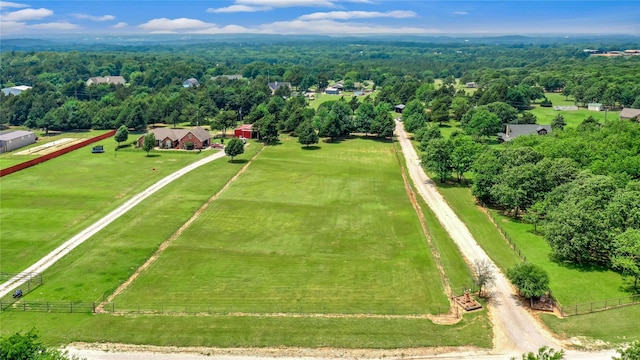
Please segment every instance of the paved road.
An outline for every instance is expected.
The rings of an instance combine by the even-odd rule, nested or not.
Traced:
[[[32,274],[43,272],[72,250],[142,201],[166,185],[187,173],[197,168],[210,162],[225,156],[224,151],[218,151],[165,177],[138,194],[110,213],[82,231],[67,241],[19,274],[13,277],[0,285],[0,297],[5,296],[15,288],[26,282]]]
[[[420,160],[406,133],[402,122],[396,122],[396,133],[406,160],[409,173],[419,192],[458,247],[470,264],[477,260],[488,260],[496,273],[496,283],[490,310],[494,332],[494,346],[496,350],[509,352],[514,351],[522,352],[535,351],[544,345],[559,349],[560,344],[546,331],[538,323],[521,305],[519,301],[513,296],[514,292],[510,283],[475,240],[465,225],[457,216],[437,190],[435,185],[425,173],[420,164]]]

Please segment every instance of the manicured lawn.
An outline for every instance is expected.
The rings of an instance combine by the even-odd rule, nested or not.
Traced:
[[[152,305],[164,302],[170,304],[210,304],[214,311],[244,311],[292,311],[315,312],[436,313],[439,307],[448,307],[447,298],[414,210],[409,202],[391,144],[371,139],[351,139],[336,143],[321,143],[318,150],[303,150],[293,138],[279,145],[266,148],[244,174],[205,211],[162,255],[157,262],[139,277],[128,291],[114,299],[120,308],[135,308],[145,300]]]
[[[496,264],[504,269],[511,267],[518,263],[520,260],[518,256],[509,246],[497,229],[482,210],[480,206],[476,205],[472,196],[469,188],[463,186],[453,185],[446,185],[439,184],[438,189],[459,218],[463,221],[479,244]]]
[[[624,280],[620,274],[605,268],[592,267],[558,263],[551,258],[551,248],[542,236],[533,233],[533,225],[515,221],[502,215],[496,211],[492,211],[497,221],[528,260],[542,267],[548,272],[550,279],[550,286],[556,299],[566,306],[600,300],[622,297],[630,295],[630,291],[633,284],[631,279]]]
[[[554,332],[564,337],[568,337],[584,336],[593,339],[598,339],[615,344],[618,343],[625,343],[640,340],[640,328],[638,325],[638,319],[640,319],[640,305],[631,306],[588,314],[568,317],[570,318],[560,319],[553,315],[547,314],[541,314],[541,318],[546,325]]]
[[[104,294],[110,294],[150,257],[162,242],[168,238],[181,226],[244,165],[240,160],[230,164],[227,158],[223,158],[196,169],[164,187],[116,220],[63,258],[43,274],[44,284],[35,291],[24,297],[30,301],[37,300],[55,301],[64,300],[90,302],[102,300]],[[248,147],[245,154],[238,156],[236,160],[249,159],[261,146],[255,142]]]
[[[604,111],[599,112],[595,111],[590,111],[583,107],[580,107],[579,110],[565,111],[554,110],[553,107],[542,107],[537,104],[532,104],[534,108],[528,111],[534,114],[537,118],[537,124],[551,124],[552,119],[556,117],[559,113],[563,116],[568,127],[576,127],[585,119],[592,116],[601,123],[604,123],[605,118],[609,120],[619,118],[619,111],[608,111],[608,113]],[[553,106],[571,106],[575,105],[573,98],[569,97],[569,100],[565,100],[565,96],[558,93],[546,93],[547,98],[552,101]]]
[[[115,155],[113,151],[101,154],[92,154],[89,147],[85,147],[43,163],[3,177],[0,198],[2,210],[0,217],[2,235],[0,239],[0,271],[14,273],[22,271],[44,255],[143,189],[176,170],[211,153],[158,152],[152,157],[146,157],[142,150],[119,151]]]
[[[165,301],[176,299],[185,304],[193,290],[196,296],[218,302],[219,286],[239,278],[226,289],[229,294],[248,294],[244,287],[251,286],[262,295],[269,293],[284,300],[296,295],[293,283],[303,282],[299,293],[317,295],[324,276],[328,278],[323,294],[325,299],[333,294],[346,299],[329,299],[341,305],[354,303],[354,299],[368,305],[382,300],[391,301],[382,307],[400,303],[415,305],[415,299],[389,299],[416,294],[422,302],[432,292],[446,303],[437,274],[431,268],[432,261],[406,194],[389,144],[366,140],[349,140],[339,144],[321,144],[321,150],[303,150],[291,141],[266,149],[232,187],[197,220],[123,296],[116,299],[118,309],[125,295],[133,305],[145,299]],[[75,341],[187,346],[244,347],[278,346],[372,348],[389,348],[469,345],[490,348],[492,332],[485,312],[467,314],[457,325],[436,325],[427,319],[230,316],[125,316],[21,312],[2,312],[0,316],[0,333],[4,335],[36,327],[44,340],[51,346]],[[220,160],[193,171],[161,190],[72,252],[44,274],[45,284],[26,296],[26,301],[38,299],[96,301],[112,291],[152,254],[155,249],[181,225],[244,164],[259,147],[253,143],[235,164]],[[318,236],[305,232],[314,224],[322,227]],[[286,230],[294,226],[300,227],[298,241]],[[300,272],[283,277],[281,273],[292,268]],[[247,259],[233,266],[243,251]],[[272,278],[250,267],[270,272]],[[212,293],[200,293],[204,284]],[[385,283],[389,277],[401,284]],[[224,262],[216,268],[207,263]],[[149,283],[150,276],[161,280]],[[328,280],[343,280],[338,285]],[[385,216],[373,218],[380,211]],[[252,280],[257,276],[265,283]]]
[[[457,325],[437,325],[426,319],[377,318],[264,317],[202,316],[122,316],[79,314],[61,314],[6,312],[0,314],[0,335],[8,335],[18,331],[26,332],[35,326],[41,338],[49,345],[59,345],[74,342],[109,342],[166,346],[247,347],[283,346],[316,348],[321,347],[393,349],[398,348],[444,346],[475,346],[485,348],[491,347],[492,332],[485,312],[467,314]]]

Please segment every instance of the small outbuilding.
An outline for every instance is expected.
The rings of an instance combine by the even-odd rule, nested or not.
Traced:
[[[394,107],[394,111],[401,114],[403,111],[405,107],[405,105],[403,104],[399,104]]]
[[[602,111],[603,109],[603,105],[600,103],[590,103],[587,105],[587,109],[591,111]]]
[[[630,108],[623,108],[619,115],[621,120],[622,119],[631,120],[635,120],[640,122],[640,109]]]
[[[32,144],[36,142],[36,136],[34,132],[21,130],[17,130],[13,131],[4,132],[0,133],[0,153],[9,152],[28,145]]]
[[[256,137],[257,137],[257,133],[253,130],[253,125],[251,124],[244,124],[234,130],[234,136],[238,138],[246,138],[250,139]]]
[[[340,94],[340,89],[333,87],[329,87],[325,89],[325,94],[329,94],[336,95]]]

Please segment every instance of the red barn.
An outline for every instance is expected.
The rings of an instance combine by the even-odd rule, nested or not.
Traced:
[[[244,137],[250,139],[255,137],[256,135],[255,131],[252,128],[252,124],[244,124],[246,125],[242,125],[234,130],[234,136],[238,138]]]

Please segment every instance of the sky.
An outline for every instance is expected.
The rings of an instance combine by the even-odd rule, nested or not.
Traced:
[[[179,1],[157,0],[85,0],[65,1],[50,0],[46,1],[0,1],[0,36],[46,34],[172,34],[302,34],[340,36],[385,35],[526,35],[617,34],[640,35],[640,0],[617,1],[491,1],[477,0],[473,1],[429,0],[407,1],[375,0],[225,0],[205,1],[185,0]]]

